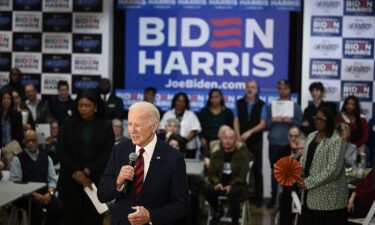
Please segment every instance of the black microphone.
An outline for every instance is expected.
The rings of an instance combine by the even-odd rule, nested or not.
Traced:
[[[129,154],[129,165],[132,167],[134,167],[136,161],[138,157],[139,156],[135,153],[133,152]],[[132,181],[128,180],[126,180],[124,184],[123,192],[124,194],[128,194],[129,193],[131,189],[131,185]]]

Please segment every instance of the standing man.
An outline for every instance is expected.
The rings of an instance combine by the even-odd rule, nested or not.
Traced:
[[[102,78],[100,81],[99,86],[99,90],[102,101],[103,100],[105,112],[105,118],[111,121],[116,118],[122,120],[124,119],[124,107],[123,102],[121,98],[117,97],[115,93],[111,91],[111,84],[108,78]]]
[[[267,106],[267,127],[269,131],[268,135],[269,143],[269,158],[271,167],[271,171],[273,171],[273,164],[279,159],[285,156],[289,156],[291,154],[282,150],[289,144],[288,136],[288,132],[291,127],[300,125],[302,117],[302,112],[301,108],[297,103],[293,103],[293,112],[292,116],[275,116],[276,112],[272,112],[272,105]],[[285,80],[281,80],[277,82],[277,87],[279,94],[279,99],[276,101],[292,101],[290,97],[291,89],[289,82]],[[278,186],[274,176],[271,176],[272,187],[271,198],[270,202],[266,205],[269,209],[275,206]]]
[[[144,102],[139,102],[134,104],[129,108],[128,123],[128,128],[131,140],[121,142],[115,146],[104,173],[101,180],[98,190],[98,197],[101,202],[108,202],[116,199],[116,204],[111,219],[111,224],[122,225],[128,225],[161,224],[165,225],[174,224],[188,212],[190,203],[189,198],[186,169],[183,155],[156,137],[156,133],[160,117],[159,113],[156,107],[150,103]],[[139,156],[135,163],[135,167],[129,166],[129,155],[134,152]],[[131,186],[123,185],[127,182],[132,182]]]
[[[162,118],[164,112],[161,109],[161,108],[156,105],[155,104],[155,99],[157,91],[156,88],[152,87],[148,87],[144,89],[143,96],[143,101],[149,102],[150,103],[154,105],[155,105],[155,106],[158,110],[160,114],[160,118]]]
[[[25,91],[24,87],[21,82],[22,80],[22,73],[19,68],[14,67],[13,69],[12,67],[9,73],[9,82],[1,88],[0,92],[8,91],[13,92],[11,91],[16,90],[20,95],[22,100],[25,100]]]
[[[68,82],[64,80],[59,80],[57,86],[58,92],[58,96],[53,98],[52,100],[48,102],[48,105],[51,111],[52,116],[57,120],[60,126],[62,126],[66,118],[73,115],[74,109],[74,101],[70,98],[69,91],[69,86]]]
[[[234,122],[234,128],[238,137],[240,137],[241,141],[247,144],[247,148],[254,156],[254,163],[253,168],[255,191],[255,205],[261,206],[263,201],[263,184],[262,165],[263,131],[266,125],[266,109],[265,102],[260,99],[258,95],[259,89],[258,84],[255,80],[251,80],[246,82],[246,91],[245,96],[237,101],[236,108],[236,116]]]
[[[27,84],[25,87],[25,91],[26,97],[27,99],[25,103],[31,112],[32,116],[33,119],[35,124],[40,123],[50,123],[53,119],[49,108],[47,104],[44,104],[41,100],[37,98],[37,91],[34,85],[32,84]]]

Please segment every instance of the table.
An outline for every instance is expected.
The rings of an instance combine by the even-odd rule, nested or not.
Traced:
[[[15,201],[16,200],[23,197],[28,197],[29,201],[28,210],[28,224],[30,224],[31,215],[30,210],[31,212],[31,196],[30,196],[32,192],[37,191],[47,186],[46,185],[45,183],[32,182],[24,183],[26,184],[15,183],[8,181],[0,181],[0,207]]]
[[[194,159],[185,159],[186,167],[187,176],[188,175],[202,176],[204,171],[204,163],[202,161]]]

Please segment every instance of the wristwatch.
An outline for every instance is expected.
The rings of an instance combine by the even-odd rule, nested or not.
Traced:
[[[55,191],[51,190],[47,192],[51,195],[51,197],[55,195]]]

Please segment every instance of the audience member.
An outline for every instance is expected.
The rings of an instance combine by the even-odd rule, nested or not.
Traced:
[[[279,225],[290,225],[293,223],[292,208],[292,199],[291,195],[292,191],[298,191],[298,188],[295,186],[290,187],[282,186],[282,190],[280,194],[278,209],[279,207]],[[303,135],[298,127],[294,126],[289,129],[288,136],[289,144],[284,148],[285,156],[291,156],[296,159],[297,159],[302,155],[305,144],[305,139]]]
[[[111,91],[111,85],[110,80],[106,78],[102,78],[100,81],[99,85],[99,89],[102,101],[103,101],[105,110],[105,118],[111,120],[115,119],[116,118],[122,120],[124,119],[124,115],[125,115],[123,102],[121,98],[117,97],[114,91]]]
[[[9,82],[1,88],[0,92],[8,91],[11,92],[14,90],[16,90],[20,95],[23,101],[24,99],[25,101],[25,90],[23,85],[22,84],[22,73],[20,69],[18,68],[11,68],[10,72],[9,73]]]
[[[160,114],[161,119],[164,113],[161,109],[161,108],[156,105],[155,103],[155,99],[157,92],[156,88],[152,87],[148,87],[144,89],[143,96],[143,101],[149,102],[150,103],[154,105],[158,110]]]
[[[57,120],[53,120],[50,124],[50,136],[46,138],[47,143],[45,146],[45,148],[49,156],[52,160],[54,165],[56,165],[60,163],[59,157],[58,144],[58,140],[59,130],[60,128],[59,123]]]
[[[32,130],[27,130],[24,135],[24,144],[25,146],[24,151],[13,158],[11,170],[10,180],[16,182],[41,182],[46,184],[47,188],[31,193],[31,200],[30,210],[31,216],[31,225],[41,225],[43,220],[43,208],[47,209],[47,213],[46,220],[44,224],[49,225],[61,225],[62,219],[61,210],[62,212],[62,204],[55,196],[57,177],[51,158],[46,154],[38,149],[38,140],[36,132]],[[27,210],[29,206],[28,201],[28,197],[26,197],[17,203]]]
[[[14,109],[12,96],[10,91],[4,91],[0,93],[1,104],[0,105],[0,128],[1,126],[0,133],[0,145],[2,149],[2,158],[5,165],[5,169],[9,170],[13,157],[21,151],[20,143],[22,143],[23,135],[22,119],[21,114]]]
[[[373,163],[373,165],[372,169],[361,182],[357,185],[355,189],[352,193],[347,207],[348,212],[350,217],[358,218],[362,217],[366,217],[366,216],[375,200],[375,176],[374,171],[375,171],[374,167],[375,163]]]
[[[73,115],[74,107],[74,102],[71,98],[69,94],[69,86],[68,82],[64,80],[59,80],[57,86],[58,95],[51,99],[48,103],[49,108],[51,111],[52,116],[57,120],[60,126],[62,126],[66,118],[71,116]]]
[[[301,225],[314,224],[346,224],[347,220],[347,215],[346,208],[348,200],[348,186],[345,175],[345,149],[346,145],[335,130],[335,122],[333,113],[329,108],[324,107],[319,109],[316,115],[315,124],[317,130],[309,135],[306,142],[306,146],[303,154],[301,163],[303,171],[303,177],[299,182],[299,186],[302,190],[302,206]]]
[[[369,133],[368,132],[368,124],[366,119],[361,113],[361,109],[358,98],[354,96],[350,96],[345,99],[341,110],[341,114],[336,118],[336,123],[345,123],[349,125],[350,129],[350,142],[356,145],[358,153],[364,152],[364,147],[368,140]]]
[[[345,141],[347,145],[346,149],[345,158],[345,166],[347,167],[351,167],[355,165],[357,161],[357,152],[356,145],[352,143],[348,142],[350,141],[350,129],[348,124],[344,123],[341,123],[337,125],[337,129],[341,138]]]
[[[301,128],[305,135],[307,135],[316,130],[315,124],[315,120],[316,114],[319,109],[325,105],[323,98],[325,93],[325,89],[322,83],[320,82],[314,82],[310,84],[309,88],[310,94],[312,98],[312,102],[306,107],[303,113],[302,120]]]
[[[162,135],[161,139],[166,140],[168,140],[170,136],[170,135],[175,134],[179,134],[180,132],[180,123],[178,119],[174,118],[170,118],[166,120],[165,129],[165,133],[166,134]]]
[[[37,91],[34,85],[32,84],[26,84],[25,87],[25,91],[26,97],[27,99],[25,103],[31,112],[33,120],[35,124],[40,123],[50,123],[53,119],[52,115],[49,108],[47,104],[43,103],[40,99],[37,98]]]
[[[61,166],[58,184],[59,195],[64,204],[63,215],[65,224],[74,225],[102,225],[103,220],[103,216],[99,214],[90,200],[84,191],[84,187],[92,189],[93,182],[98,187],[99,181],[109,157],[112,148],[114,144],[114,136],[112,127],[110,123],[104,119],[104,111],[101,107],[100,98],[94,90],[85,90],[77,96],[75,110],[79,111],[73,113],[73,117],[66,120],[59,135],[58,149]]]
[[[162,133],[165,133],[165,127],[166,121],[170,118],[175,118],[179,121],[181,126],[180,129],[180,135],[186,139],[187,139],[187,145],[186,158],[195,158],[198,147],[198,141],[199,141],[197,137],[199,132],[201,131],[201,127],[198,118],[194,112],[190,110],[190,102],[188,97],[186,93],[180,92],[173,97],[171,109],[164,114],[160,123],[159,128]]]
[[[118,143],[129,139],[123,135],[123,124],[121,120],[119,119],[113,119],[112,122],[112,126],[115,139],[115,144],[119,144]]]
[[[21,113],[22,119],[22,123],[24,130],[32,129],[35,130],[35,124],[33,120],[31,112],[24,102],[23,102],[19,93],[18,90],[13,90],[12,93],[12,97],[14,104],[14,108],[16,111]]]
[[[231,127],[233,126],[233,114],[231,110],[225,106],[224,98],[220,89],[211,89],[209,93],[209,97],[205,107],[200,110],[199,115],[199,119],[201,126],[202,130],[200,134],[201,149],[205,154],[209,154],[209,143],[213,140],[218,139],[217,135],[219,128],[223,125],[227,125]]]
[[[240,204],[241,198],[247,197],[247,189],[246,176],[249,170],[249,153],[244,144],[241,148],[236,148],[236,134],[234,130],[230,129],[231,130],[225,130],[221,139],[221,149],[213,153],[211,157],[211,163],[208,172],[209,183],[205,191],[205,196],[210,205],[213,209],[213,217],[211,221],[211,225],[218,224],[223,213],[223,211],[218,201],[218,195],[225,195],[229,198],[230,214],[232,221],[232,225],[237,225],[240,214]]]
[[[302,113],[300,106],[296,103],[293,103],[293,112],[292,116],[275,116],[276,112],[272,112],[272,105],[267,106],[267,127],[269,131],[268,135],[269,145],[269,158],[271,167],[271,171],[273,171],[273,166],[275,162],[283,156],[280,152],[288,143],[288,130],[293,126],[299,126],[301,121]],[[280,80],[277,85],[277,88],[279,93],[279,97],[278,101],[291,101],[290,97],[291,89],[289,82],[285,80]],[[275,206],[277,190],[277,183],[274,177],[271,176],[272,189],[271,194],[271,201],[266,205],[270,208]]]
[[[236,104],[236,115],[234,123],[234,127],[236,132],[238,136],[242,142],[246,143],[248,149],[254,156],[254,164],[252,170],[254,181],[255,197],[254,201],[255,205],[260,206],[263,204],[263,176],[262,171],[263,151],[263,131],[266,125],[266,119],[267,119],[265,102],[259,99],[259,88],[258,83],[254,80],[250,80],[246,82],[246,88],[244,97],[238,100]]]

